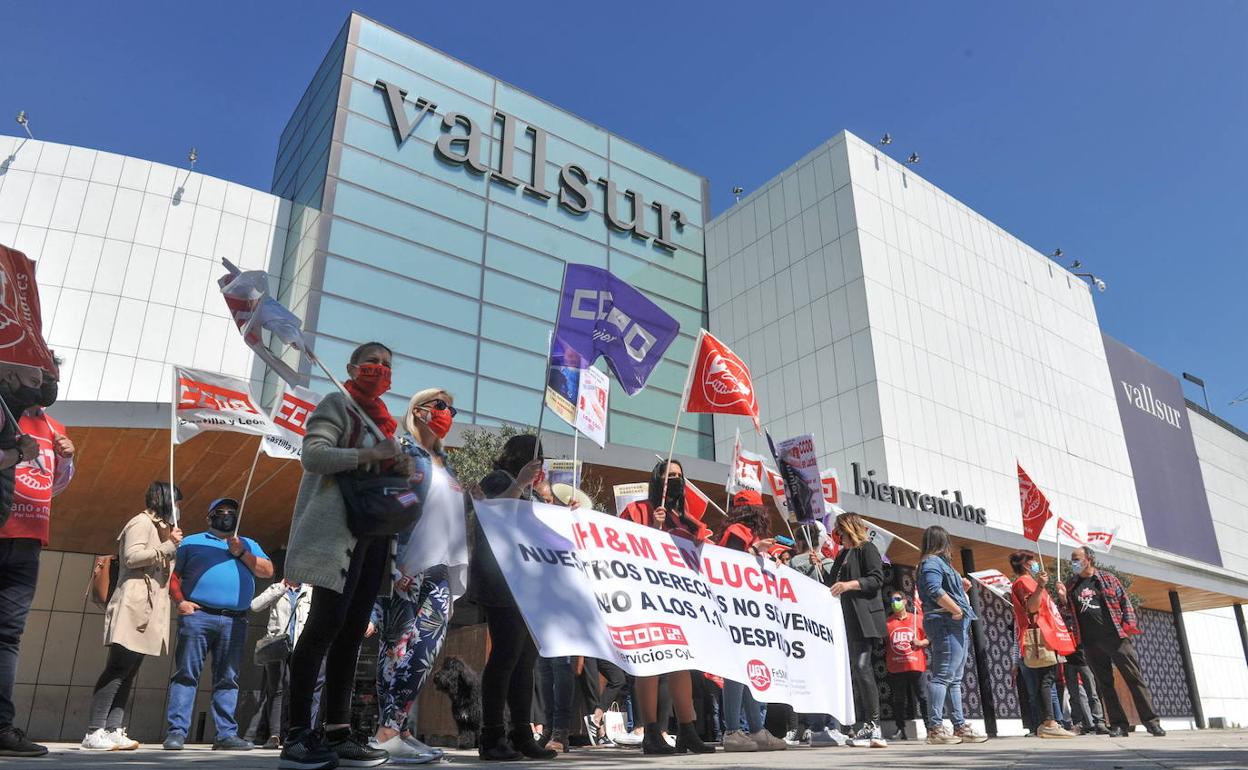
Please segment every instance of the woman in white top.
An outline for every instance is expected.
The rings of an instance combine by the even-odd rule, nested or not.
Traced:
[[[292,650],[303,630],[311,606],[312,586],[281,579],[273,583],[252,600],[249,608],[254,612],[269,611],[266,637],[288,636]],[[287,658],[266,663],[263,668],[262,695],[260,706],[248,732],[248,738],[256,738],[264,748],[274,749],[280,747],[281,739],[289,730],[289,655]],[[319,700],[323,682],[323,669],[314,692],[313,723],[318,723]]]
[[[421,743],[411,734],[408,724],[410,712],[445,639],[454,601],[466,591],[468,563],[464,493],[447,461],[442,442],[449,431],[456,414],[451,394],[439,388],[418,391],[412,398],[404,421],[408,434],[399,442],[414,462],[413,484],[422,499],[422,514],[414,528],[398,537],[393,594],[375,605],[369,633],[379,633],[377,692],[381,723],[371,744],[390,753],[391,762],[413,764],[438,761],[444,752]]]

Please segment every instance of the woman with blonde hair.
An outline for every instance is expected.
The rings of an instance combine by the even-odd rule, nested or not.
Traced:
[[[422,516],[408,532],[398,535],[391,596],[377,600],[367,634],[380,633],[376,688],[381,720],[371,746],[388,752],[392,763],[420,764],[439,760],[444,753],[417,740],[408,725],[411,709],[428,677],[447,634],[454,600],[463,595],[467,587],[468,559],[464,494],[447,459],[443,444],[457,414],[452,394],[438,387],[419,391],[410,399],[404,422],[407,434],[399,440],[404,452],[413,460],[413,481],[422,505]]]
[[[847,512],[837,516],[832,537],[840,546],[831,569],[831,594],[841,599],[844,616],[857,718],[861,725],[849,741],[850,746],[878,748],[888,747],[879,725],[880,715],[879,697],[872,660],[872,650],[886,635],[885,609],[879,596],[884,580],[881,554],[871,541],[866,524],[857,513]]]

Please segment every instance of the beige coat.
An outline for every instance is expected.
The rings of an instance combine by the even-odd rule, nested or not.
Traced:
[[[136,515],[126,524],[118,538],[119,575],[118,583],[105,611],[104,630],[104,645],[116,644],[145,655],[163,655],[168,649],[171,601],[168,586],[178,546],[168,538],[170,526],[148,511]]]

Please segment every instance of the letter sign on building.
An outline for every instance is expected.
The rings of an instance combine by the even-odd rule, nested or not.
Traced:
[[[525,149],[531,156],[527,181],[514,173],[518,119],[500,110],[495,110],[495,120],[502,125],[501,152],[498,169],[491,168],[482,158],[482,129],[467,115],[455,111],[443,113],[442,132],[435,143],[434,152],[443,161],[463,166],[471,172],[492,179],[512,188],[521,188],[526,194],[541,200],[549,200],[554,194],[546,188],[544,171],[547,155],[547,132],[534,126],[525,126],[524,135],[531,140]],[[604,176],[592,181],[582,165],[568,163],[561,167],[559,177],[558,206],[573,215],[587,214],[594,206],[593,183],[602,188],[604,196],[604,220],[608,227],[673,252],[678,248],[673,239],[673,225],[680,230],[687,224],[684,213],[666,203],[654,201],[648,204],[641,192],[627,188],[621,193],[613,180]],[[413,102],[418,111],[410,121],[405,107],[407,93],[391,83],[378,79],[374,87],[382,93],[397,145],[402,146],[426,115],[437,111],[437,104],[417,97]],[[644,219],[649,208],[658,213],[658,233],[646,231]]]

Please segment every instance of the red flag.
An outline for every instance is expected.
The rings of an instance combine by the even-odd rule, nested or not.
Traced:
[[[52,353],[43,337],[39,294],[35,278],[34,262],[22,253],[0,244],[0,362],[37,367],[55,375],[58,371]]]
[[[688,515],[699,521],[703,520],[710,504],[709,498],[691,482],[686,479],[684,487],[685,511]]]
[[[1037,542],[1046,523],[1052,515],[1049,502],[1043,493],[1035,484],[1019,463],[1017,467],[1022,513],[1023,533],[1026,538]]]
[[[761,430],[759,419],[759,410],[748,366],[725,345],[704,329],[700,333],[695,348],[695,353],[685,388],[685,411],[693,413],[707,413],[738,414],[752,417],[756,430]]]

